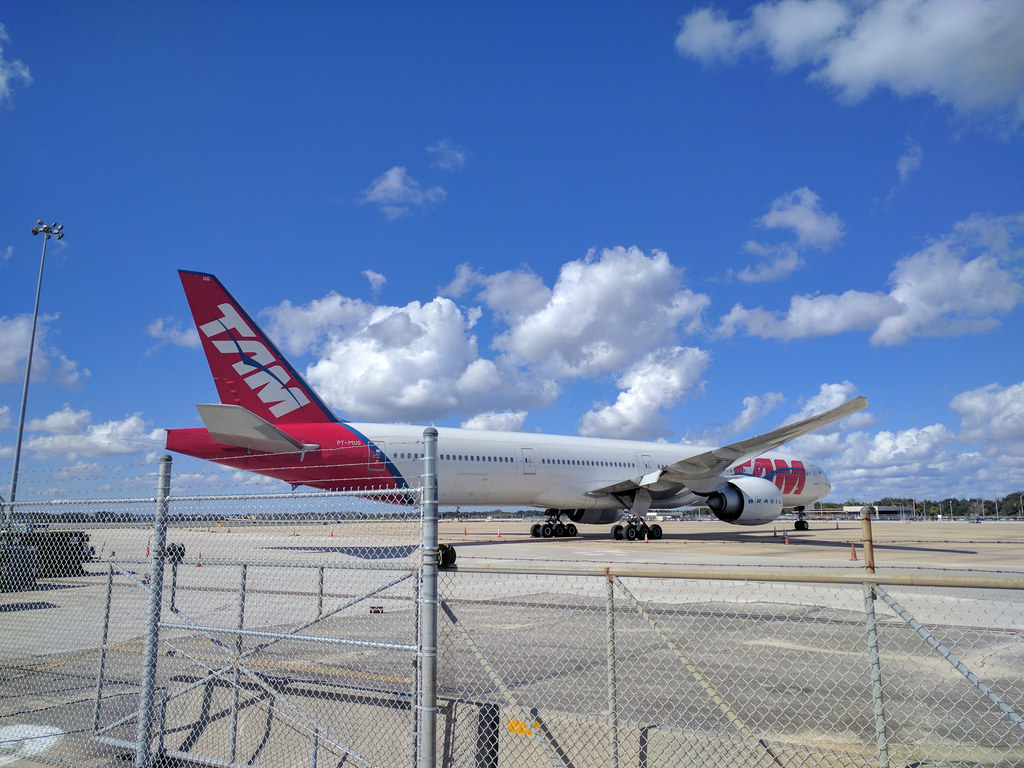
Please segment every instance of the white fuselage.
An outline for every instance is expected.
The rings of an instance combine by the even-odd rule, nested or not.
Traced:
[[[644,475],[714,447],[512,432],[481,431],[441,427],[438,431],[438,497],[441,505],[517,505],[556,509],[617,509],[624,505],[616,496],[605,494],[589,495],[591,491]],[[780,467],[801,466],[800,478],[774,481],[782,489],[784,507],[806,507],[823,498],[832,488],[822,468],[774,451],[725,473],[726,478],[734,472],[771,478]],[[409,425],[349,423],[345,425],[367,436],[410,487],[418,484],[422,471],[423,427]],[[703,497],[683,490],[652,501],[651,508],[668,509],[704,503]]]

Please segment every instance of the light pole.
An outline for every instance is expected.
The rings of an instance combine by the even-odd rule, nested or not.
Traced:
[[[62,239],[64,235],[62,225],[55,222],[51,225],[44,224],[42,220],[38,220],[36,225],[31,230],[33,235],[44,234],[31,332],[26,367],[14,455],[14,461],[5,524],[7,530],[11,529],[14,503],[16,496],[20,459],[31,367],[38,316],[42,281],[47,241],[52,237]]]

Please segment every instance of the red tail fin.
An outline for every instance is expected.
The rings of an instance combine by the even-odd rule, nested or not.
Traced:
[[[241,406],[270,423],[299,423],[334,422],[338,420],[265,334],[214,275],[178,270],[222,404]]]

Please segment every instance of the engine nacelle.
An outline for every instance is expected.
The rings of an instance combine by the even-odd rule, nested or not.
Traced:
[[[740,475],[730,477],[726,485],[708,496],[708,505],[713,513],[724,522],[736,525],[762,525],[776,520],[782,512],[782,492],[772,481],[760,477]]]
[[[597,525],[613,523],[619,520],[622,516],[622,511],[617,509],[569,509],[560,511],[573,522],[576,523],[593,524]]]

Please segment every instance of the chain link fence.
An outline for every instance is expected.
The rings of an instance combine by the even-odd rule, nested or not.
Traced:
[[[428,457],[423,489],[353,494],[197,494],[183,470],[150,478],[158,493],[152,498],[18,504],[4,535],[0,603],[0,766],[28,759],[48,765],[371,766],[449,766],[459,768],[626,766],[898,766],[960,768],[1024,766],[1024,580],[1018,577],[872,577],[832,572],[622,567],[544,563],[492,566],[480,561],[439,570],[433,468]]]
[[[631,766],[1024,766],[1024,604],[1020,590],[955,586],[865,585],[830,574],[710,573],[680,568],[646,576],[640,569],[577,574],[482,570],[441,575],[439,699],[449,701],[440,765]],[[472,755],[459,749],[475,743]]]

